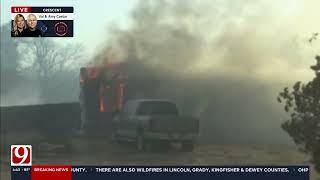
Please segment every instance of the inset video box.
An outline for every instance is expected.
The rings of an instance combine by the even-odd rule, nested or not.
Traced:
[[[73,24],[74,18],[74,7],[41,7],[19,6],[11,7],[11,18],[12,22],[11,35],[13,37],[73,37],[74,28]]]

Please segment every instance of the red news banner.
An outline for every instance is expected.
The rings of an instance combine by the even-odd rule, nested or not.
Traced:
[[[73,37],[74,27],[73,28],[74,12],[74,7],[41,7],[19,6],[11,7],[11,19],[12,23],[11,36],[14,37]]]
[[[31,180],[72,180],[72,167],[70,166],[32,166],[31,169]]]

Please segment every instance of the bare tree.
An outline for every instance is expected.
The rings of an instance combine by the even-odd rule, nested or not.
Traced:
[[[36,77],[40,85],[42,97],[43,99],[47,99],[48,97],[52,96],[52,92],[55,92],[57,88],[62,88],[70,82],[65,81],[62,75],[66,75],[66,72],[79,68],[80,63],[79,62],[83,54],[83,47],[79,44],[68,44],[62,45],[55,42],[51,39],[43,38],[38,39],[26,39],[20,49],[25,53],[25,58],[21,61],[20,66],[20,70],[26,73],[29,73]],[[74,74],[75,77],[79,74]]]

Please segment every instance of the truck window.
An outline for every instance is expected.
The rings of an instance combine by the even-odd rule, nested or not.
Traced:
[[[161,114],[170,115],[178,115],[178,111],[176,106],[175,104],[170,102],[153,101],[150,101],[146,102],[141,102],[136,112],[137,115],[157,115]]]

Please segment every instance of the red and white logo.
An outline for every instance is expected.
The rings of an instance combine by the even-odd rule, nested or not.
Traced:
[[[32,164],[32,146],[30,145],[11,145],[11,166],[31,166]]]
[[[56,35],[61,36],[65,36],[67,34],[68,30],[68,25],[66,23],[62,22],[59,22],[54,25],[54,30],[56,34]]]

